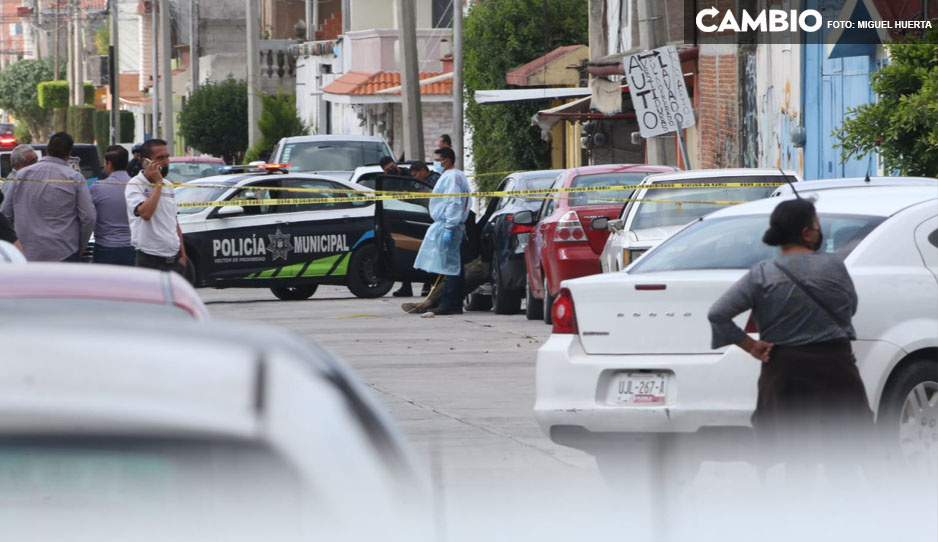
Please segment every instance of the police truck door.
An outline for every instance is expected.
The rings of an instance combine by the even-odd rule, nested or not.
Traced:
[[[422,199],[390,199],[377,201],[375,213],[375,229],[379,252],[378,273],[380,277],[401,281],[427,281],[432,279],[433,275],[414,269],[413,265],[425,234],[432,221],[429,211],[429,198]],[[413,192],[426,193],[432,192],[432,186],[415,178],[383,175],[378,177],[376,187],[377,191]]]

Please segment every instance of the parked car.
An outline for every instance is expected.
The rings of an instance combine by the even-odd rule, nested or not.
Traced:
[[[525,210],[535,211],[543,204],[544,196],[508,196],[494,197],[489,200],[485,212],[478,222],[482,260],[489,265],[491,276],[489,293],[478,292],[470,295],[476,297],[489,297],[487,304],[471,298],[469,305],[483,305],[492,308],[496,314],[517,314],[520,310],[522,300],[525,294],[526,271],[524,254],[533,226],[519,225],[513,223],[515,213]],[[542,170],[513,173],[502,180],[494,190],[501,192],[548,189],[564,170]]]
[[[333,135],[283,137],[277,144],[271,154],[270,163],[281,164],[290,164],[291,170],[298,172],[315,172],[347,180],[351,179],[354,171],[359,167],[378,163],[382,156],[394,156],[393,152],[384,139],[377,136]]]
[[[677,171],[672,166],[634,165],[603,165],[568,169],[557,179],[552,188],[590,188],[612,186],[629,187],[616,190],[602,190],[555,194],[553,198],[545,199],[538,213],[536,225],[531,212],[516,213],[513,223],[517,225],[534,225],[530,240],[525,248],[525,255],[527,275],[526,314],[528,319],[543,318],[549,324],[551,320],[551,307],[563,280],[594,274],[599,271],[599,257],[609,232],[592,229],[592,220],[599,217],[615,218],[626,202],[614,200],[626,200],[632,197],[636,186],[650,174]]]
[[[15,127],[13,123],[0,123],[0,150],[11,150],[17,146],[17,141],[14,134]]]
[[[609,230],[610,234],[600,256],[601,272],[613,272],[621,270],[632,261],[686,224],[718,209],[719,205],[706,202],[722,201],[745,202],[765,198],[772,194],[779,185],[802,180],[796,172],[777,169],[714,169],[710,170],[693,170],[653,175],[646,178],[635,194],[636,201],[626,204],[616,221],[603,218],[594,219],[592,227],[599,230]],[[692,187],[676,189],[659,189],[654,186],[678,183],[767,183],[761,186],[743,187]]]
[[[428,477],[399,430],[369,389],[334,355],[289,333],[266,327],[233,323],[192,324],[136,318],[103,326],[79,311],[43,323],[10,321],[0,327],[3,364],[0,370],[0,452],[3,468],[3,522],[5,535],[33,540],[60,540],[68,531],[93,540],[191,540],[217,538],[228,540],[372,540],[390,533],[407,540],[428,540],[433,530]]]
[[[595,452],[601,469],[612,458],[604,456],[602,444],[611,441],[637,442],[649,436],[670,435],[676,447],[695,435],[749,427],[756,400],[759,363],[735,346],[712,350],[707,313],[713,302],[756,263],[775,256],[779,251],[760,242],[771,212],[782,198],[769,198],[716,211],[694,222],[655,247],[623,271],[564,282],[555,305],[553,333],[537,354],[535,415],[543,431],[556,443]],[[801,183],[801,196],[814,195],[824,239],[822,250],[842,256],[861,300],[853,322],[857,335],[852,348],[877,421],[912,462],[936,465],[938,382],[938,192],[935,188],[890,186],[811,190]],[[646,391],[633,394],[629,383],[645,382]],[[742,314],[736,321],[743,326],[749,314]]]
[[[38,262],[21,265],[0,265],[0,313],[3,319],[20,319],[28,314],[44,318],[61,314],[94,313],[100,316],[135,317],[143,320],[154,317],[203,321],[210,318],[207,308],[193,288],[179,274],[145,269],[120,266]]]
[[[182,205],[178,217],[188,258],[187,278],[196,286],[227,287],[268,287],[280,300],[305,300],[314,294],[319,284],[345,285],[357,297],[380,297],[391,289],[393,281],[378,279],[375,274],[376,254],[374,243],[374,201],[351,201],[349,192],[371,193],[368,188],[324,175],[290,173],[270,166],[265,170],[229,166],[231,174],[206,178],[176,190],[176,202]],[[236,199],[274,201],[270,204],[217,206],[209,203]],[[325,203],[295,203],[290,200],[329,197],[350,200]],[[309,193],[280,191],[276,188],[303,188],[321,190]]]
[[[99,158],[97,146],[93,144],[75,143],[71,153],[71,158],[76,167],[89,182],[95,181],[104,177],[102,165]],[[30,146],[37,152],[40,158],[46,154],[46,144],[31,144]]]
[[[377,182],[377,177],[384,174],[383,169],[377,165],[369,165],[356,168],[351,177],[350,182],[362,185],[368,188],[375,189]],[[409,163],[398,163],[399,169],[404,173],[409,173]]]
[[[226,165],[223,159],[207,156],[181,156],[170,158],[169,173],[169,180],[180,183],[187,182],[219,174],[219,168]]]
[[[803,181],[807,184],[797,184],[797,192],[807,192],[818,193],[825,190],[853,187],[861,188],[873,188],[911,186],[938,188],[938,179],[929,177],[869,176],[867,177],[857,177],[813,180]],[[772,195],[773,197],[794,195],[793,186],[785,184],[780,186]]]

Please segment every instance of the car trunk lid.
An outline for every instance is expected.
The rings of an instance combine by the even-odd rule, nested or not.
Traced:
[[[587,354],[692,354],[711,353],[711,328],[706,315],[713,303],[744,274],[746,270],[695,270],[687,271],[630,275],[626,273],[612,274],[565,283],[573,295],[581,342]],[[744,326],[748,314],[744,313],[736,319],[738,325]]]

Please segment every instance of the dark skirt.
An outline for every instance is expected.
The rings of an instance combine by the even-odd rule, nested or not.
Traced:
[[[762,365],[758,386],[757,407],[751,419],[760,450],[771,458],[780,459],[778,455],[806,454],[824,462],[824,456],[861,449],[872,435],[873,417],[848,339],[792,347],[776,346],[772,349],[770,360]]]

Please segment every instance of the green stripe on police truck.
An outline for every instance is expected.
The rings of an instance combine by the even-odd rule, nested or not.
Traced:
[[[349,259],[349,253],[341,253],[307,262],[303,262],[287,266],[268,269],[260,272],[248,274],[244,279],[292,278],[301,277],[313,277],[331,275],[343,275],[347,274],[348,263]]]

